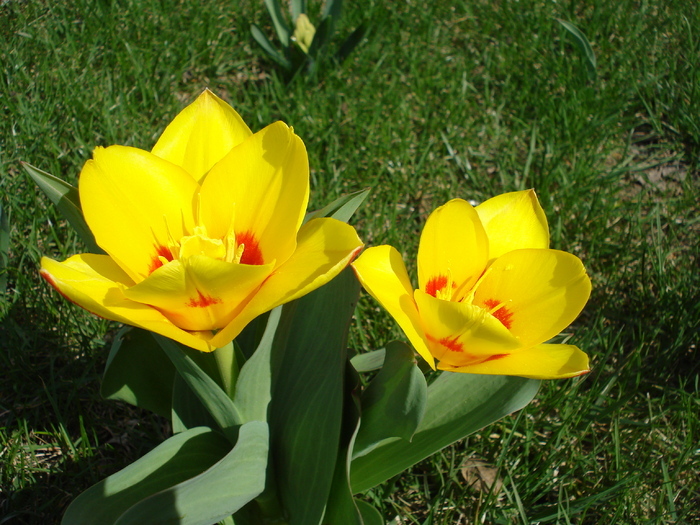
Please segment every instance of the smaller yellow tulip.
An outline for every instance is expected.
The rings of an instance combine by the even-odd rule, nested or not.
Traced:
[[[353,227],[331,218],[317,218],[302,225],[309,196],[309,168],[305,145],[289,126],[279,121],[254,134],[230,106],[207,90],[169,125],[151,152],[123,146],[98,147],[79,175],[79,192],[84,218],[106,255],[80,254],[60,263],[44,256],[40,274],[66,298],[97,315],[150,330],[200,350],[210,351],[228,344],[255,317],[318,288],[337,275],[363,247]]]
[[[573,255],[549,248],[549,234],[545,215],[533,190],[502,194],[474,208],[464,200],[456,199],[436,209],[428,218],[421,236],[418,253],[418,289],[414,290],[400,254],[391,246],[370,247],[353,264],[356,274],[366,290],[393,316],[419,354],[434,368],[451,371],[480,374],[512,375],[542,379],[573,377],[589,371],[588,356],[574,345],[543,344],[569,325],[580,313],[590,294],[591,284],[581,261]]]

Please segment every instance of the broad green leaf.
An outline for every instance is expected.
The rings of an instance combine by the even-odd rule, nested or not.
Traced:
[[[331,217],[344,222],[348,222],[355,212],[364,201],[369,193],[370,189],[365,189],[342,196],[320,209],[308,213],[303,221],[307,223],[310,219],[325,217]]]
[[[269,436],[267,423],[259,421],[252,421],[240,427],[238,440],[234,448],[217,463],[197,476],[170,487],[141,501],[132,507],[116,521],[116,525],[212,525],[230,516],[261,493],[264,488],[268,453]]]
[[[0,204],[0,294],[4,293],[7,287],[7,276],[6,271],[9,261],[10,230],[8,217],[1,203]]]
[[[349,474],[351,463],[351,454],[360,425],[360,404],[359,393],[361,389],[361,381],[359,375],[349,363],[346,366],[345,398],[343,412],[343,421],[341,429],[341,440],[332,484],[323,520],[323,525],[334,525],[340,523],[347,525],[363,525],[362,517],[354,499],[351,487]]]
[[[276,31],[281,44],[286,48],[290,46],[290,30],[284,18],[279,0],[263,0],[269,13]]]
[[[242,416],[233,402],[216,382],[189,356],[184,348],[175,341],[153,333],[155,339],[168,356],[179,373],[226,435],[233,440],[237,436],[236,427],[243,423]]]
[[[364,491],[383,482],[436,452],[499,419],[526,406],[535,397],[540,381],[516,377],[479,375],[444,372],[428,387],[428,399],[425,415],[411,442],[397,438],[376,448],[368,454],[353,460],[351,472],[352,487],[355,493]]]
[[[116,523],[119,516],[135,504],[144,499],[200,474],[213,465],[227,454],[231,448],[230,443],[219,433],[208,428],[200,427],[173,436],[135,462],[91,487],[74,500],[68,508],[62,520],[62,525],[111,525]]]
[[[290,10],[292,22],[295,23],[299,15],[303,13],[306,14],[307,12],[307,0],[290,0]]]
[[[354,445],[353,458],[365,455],[388,439],[397,437],[410,441],[424,416],[427,398],[427,385],[424,375],[417,366],[413,349],[404,343],[395,341],[387,345],[384,365],[363,393],[361,399],[362,412],[360,428]]]
[[[360,373],[368,372],[380,369],[384,363],[386,350],[384,348],[357,355],[351,358],[350,362],[356,370]]]
[[[332,37],[334,28],[334,19],[331,17],[326,17],[321,22],[316,29],[313,40],[307,52],[309,57],[314,60],[318,58],[319,54],[322,50],[330,41]]]
[[[356,499],[355,503],[362,517],[363,525],[384,525],[385,522],[380,513],[377,509],[370,504],[364,501]]]
[[[322,14],[322,18],[331,17],[336,20],[340,20],[340,17],[342,13],[342,0],[326,0],[323,7]]]
[[[368,31],[368,25],[363,23],[356,28],[345,40],[336,54],[336,59],[338,63],[343,63],[356,47],[365,37]]]
[[[292,65],[290,61],[275,48],[261,29],[255,24],[251,24],[251,33],[253,37],[266,54],[267,53],[269,57],[284,69],[288,71],[292,69]]]
[[[277,307],[270,313],[266,329],[256,351],[243,367],[236,385],[234,402],[241,412],[244,421],[267,421],[267,411],[271,395],[271,358],[272,348],[282,311],[282,307]]]
[[[330,490],[340,443],[348,329],[359,293],[359,285],[351,269],[346,269],[337,277],[319,289],[284,307],[280,326],[293,326],[288,336],[276,341],[273,352],[273,384],[273,394],[270,407],[271,443],[275,474],[281,501],[289,516],[289,525],[314,525],[320,522]]]
[[[86,222],[82,213],[78,191],[75,187],[58,178],[27,163],[22,162],[22,166],[32,179],[69,222],[88,249],[92,253],[104,253],[96,243],[93,235]]]
[[[179,433],[197,427],[205,426],[212,428],[217,428],[217,423],[209,413],[203,404],[180,375],[175,373],[175,378],[172,390],[172,409],[170,415],[173,433]]]
[[[107,399],[118,399],[139,407],[147,409],[165,417],[170,418],[173,383],[176,373],[173,365],[149,332],[138,328],[124,327],[117,334],[112,344],[103,376],[100,394]]]
[[[560,19],[556,19],[568,32],[581,55],[583,60],[586,65],[589,80],[594,81],[597,79],[597,64],[595,54],[589,41],[583,33],[573,24],[567,21]]]

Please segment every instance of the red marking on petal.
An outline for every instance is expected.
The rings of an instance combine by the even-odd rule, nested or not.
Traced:
[[[492,360],[502,359],[500,358],[506,357],[511,354],[497,354],[490,356],[483,361],[483,362],[494,361]]]
[[[436,297],[437,292],[441,291],[447,284],[448,280],[447,276],[442,275],[438,275],[429,279],[425,287],[425,292],[431,296]]]
[[[431,341],[439,344],[443,346],[449,350],[455,352],[464,353],[464,348],[463,344],[459,342],[457,336],[451,338],[447,337],[438,340],[434,337],[429,334],[426,334],[427,339]]]
[[[240,260],[240,264],[256,265],[260,265],[264,264],[264,259],[257,240],[252,231],[248,231],[236,234],[236,240],[238,245],[244,244],[244,250]]]
[[[510,329],[512,325],[512,321],[513,313],[504,306],[491,313],[497,319],[508,329]],[[492,309],[498,306],[501,302],[495,299],[488,299],[484,301],[484,305],[489,309]]]
[[[195,307],[202,308],[210,306],[214,304],[218,304],[222,302],[222,300],[218,298],[214,298],[210,296],[206,296],[198,290],[198,298],[192,299],[187,303],[187,307]]]
[[[173,261],[173,257],[171,251],[167,247],[160,245],[153,245],[156,251],[155,255],[151,257],[151,262],[149,266],[149,274],[164,265],[160,258],[162,257],[169,261]]]

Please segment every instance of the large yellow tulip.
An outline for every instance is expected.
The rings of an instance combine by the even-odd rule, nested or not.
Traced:
[[[427,220],[420,239],[418,255],[418,289],[413,289],[401,256],[395,248],[388,246],[370,247],[352,265],[364,287],[395,319],[419,354],[434,368],[451,371],[481,374],[513,375],[540,379],[572,377],[589,371],[587,355],[575,346],[562,344],[543,344],[569,325],[579,314],[589,297],[592,285],[581,262],[575,255],[550,249],[546,217],[534,194],[533,190],[499,195],[474,208],[464,200],[456,199],[436,209]]]
[[[181,112],[167,128],[151,152],[123,146],[99,147],[80,173],[79,192],[85,220],[106,255],[78,254],[61,263],[45,257],[41,263],[41,275],[67,299],[100,316],[150,330],[202,351],[210,351],[229,343],[254,317],[316,289],[337,275],[361,249],[362,244],[352,226],[333,219],[314,219],[302,226],[309,195],[309,166],[304,144],[287,125],[279,121],[254,134],[230,106],[207,90],[194,103]]]

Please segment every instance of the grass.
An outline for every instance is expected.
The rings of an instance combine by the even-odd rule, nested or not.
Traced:
[[[99,378],[107,355],[102,348],[114,327],[69,305],[40,282],[36,272],[42,254],[61,259],[83,250],[73,234],[19,168],[23,160],[72,182],[96,145],[125,144],[149,149],[169,120],[207,86],[228,99],[255,131],[278,118],[292,125],[308,146],[312,172],[312,208],[346,192],[371,186],[372,194],[354,222],[366,244],[391,243],[413,261],[422,224],[431,209],[456,196],[480,201],[499,192],[535,187],[549,218],[553,245],[582,257],[595,284],[592,300],[567,335],[592,356],[593,372],[582,379],[545,383],[534,404],[414,467],[410,472],[368,495],[390,523],[402,524],[511,523],[700,523],[700,400],[698,236],[700,136],[700,5],[682,0],[559,2],[524,0],[441,2],[348,2],[341,32],[370,19],[374,29],[344,66],[323,71],[318,82],[282,84],[254,47],[247,29],[252,20],[269,29],[262,2],[85,1],[67,3],[9,0],[0,4],[0,109],[0,197],[12,227],[6,291],[0,298],[0,366],[5,375],[0,388],[0,523],[57,523],[66,505],[82,490],[145,453],[169,433],[161,420],[134,408],[99,399]],[[363,297],[351,339],[357,347],[374,348],[401,334],[370,299]],[[575,23],[591,40],[598,62],[598,81],[591,82],[575,47],[555,17]]]

